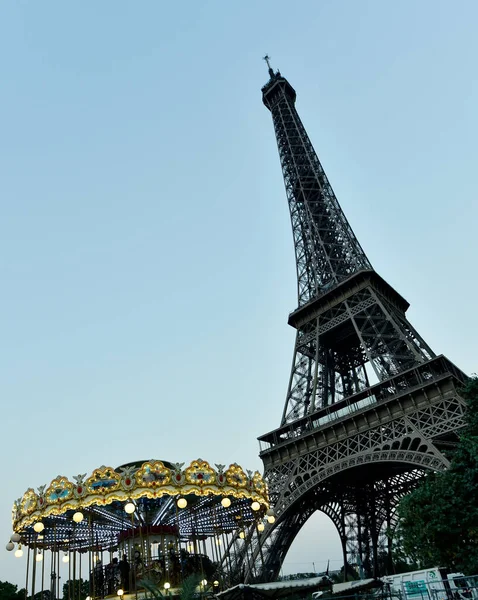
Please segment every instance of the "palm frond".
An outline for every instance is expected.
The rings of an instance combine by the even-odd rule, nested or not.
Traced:
[[[194,574],[185,578],[182,584],[180,595],[180,600],[193,600],[196,593],[197,586],[199,585],[200,579],[200,575]]]
[[[148,594],[152,594],[150,596],[156,600],[164,599],[164,596],[160,590],[159,586],[155,583],[148,579],[144,579],[138,582],[139,586],[144,588]]]

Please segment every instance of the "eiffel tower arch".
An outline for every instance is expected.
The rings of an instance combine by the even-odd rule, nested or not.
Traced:
[[[345,217],[295,108],[296,92],[279,71],[273,72],[268,63],[270,79],[262,89],[263,101],[272,115],[290,213],[296,260],[299,307],[289,315],[289,324],[296,329],[293,363],[280,427],[260,437],[260,454],[277,520],[259,534],[253,532],[233,553],[246,581],[265,581],[275,578],[295,537],[311,515],[319,509],[329,516],[336,527],[342,544],[344,563],[361,565],[368,576],[377,575],[391,568],[390,542],[384,532],[395,524],[395,510],[401,497],[415,487],[425,472],[445,470],[449,464],[444,451],[457,443],[459,431],[464,425],[465,403],[459,392],[467,377],[443,355],[436,355],[407,319],[408,302],[374,270]]]

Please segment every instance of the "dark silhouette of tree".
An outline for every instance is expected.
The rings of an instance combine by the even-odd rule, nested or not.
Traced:
[[[18,586],[9,582],[5,581],[5,582],[0,581],[0,600],[24,600],[25,594],[25,590],[23,589],[18,590]]]
[[[440,566],[470,574],[478,572],[478,378],[474,376],[460,393],[467,402],[467,425],[456,448],[450,455],[451,465],[446,472],[429,474],[413,492],[402,499],[398,507],[399,523],[396,534],[401,541],[404,553],[423,568]]]
[[[63,600],[67,600],[75,598],[75,600],[84,600],[90,595],[89,582],[83,579],[77,580],[70,580],[66,581],[63,585]]]
[[[342,566],[339,572],[331,575],[331,580],[335,583],[341,583],[345,581],[354,581],[360,579],[357,571],[354,567],[347,563],[345,572],[346,574],[344,579],[344,566]]]
[[[50,590],[43,590],[43,592],[41,591],[36,592],[32,598],[32,596],[28,596],[28,600],[52,600],[52,595]]]

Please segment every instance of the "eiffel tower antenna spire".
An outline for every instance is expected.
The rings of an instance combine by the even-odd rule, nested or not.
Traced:
[[[263,58],[267,65],[269,74],[272,79],[274,77],[274,73],[271,67],[270,62],[270,57],[266,54]]]

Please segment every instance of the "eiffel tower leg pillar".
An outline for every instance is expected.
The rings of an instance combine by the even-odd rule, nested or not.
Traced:
[[[344,537],[341,537],[342,550],[343,554],[343,582],[346,582],[347,566],[347,539],[344,535]]]

